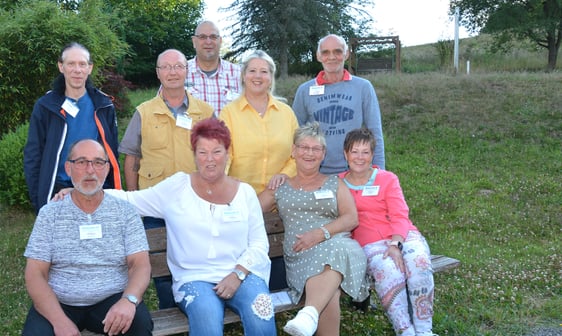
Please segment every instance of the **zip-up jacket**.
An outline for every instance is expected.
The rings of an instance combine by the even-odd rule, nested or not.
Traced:
[[[66,111],[61,107],[66,98],[65,93],[64,77],[61,73],[54,83],[54,89],[48,92],[35,103],[30,121],[27,141],[24,150],[24,172],[31,202],[37,212],[45,204],[49,201],[54,188],[59,160],[66,160],[60,156],[67,134]],[[110,164],[110,171],[103,188],[121,189],[120,173],[118,162],[118,140],[117,121],[115,108],[110,97],[93,86],[89,78],[86,84],[86,90],[94,105],[94,119],[99,135],[98,140],[104,147],[108,153]]]

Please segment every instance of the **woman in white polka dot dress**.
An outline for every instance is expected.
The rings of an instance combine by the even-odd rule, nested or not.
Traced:
[[[299,302],[304,293],[305,307],[298,312],[297,316],[285,324],[284,331],[292,335],[309,336],[339,335],[340,317],[340,291],[342,290],[356,300],[364,300],[368,294],[366,278],[366,258],[358,243],[350,237],[350,233],[357,225],[357,214],[354,202],[346,185],[336,176],[327,176],[320,173],[319,168],[325,154],[325,140],[317,122],[300,127],[295,133],[292,154],[296,162],[297,174],[276,190],[261,196],[262,207],[267,209],[276,203],[285,227],[284,254],[291,299],[294,303]]]

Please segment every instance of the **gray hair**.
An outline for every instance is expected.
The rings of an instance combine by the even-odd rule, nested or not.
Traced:
[[[348,46],[344,38],[338,35],[334,34],[329,34],[320,39],[318,43],[317,49],[317,53],[318,55],[321,51],[321,46],[324,41],[328,38],[332,37],[337,39],[340,44],[341,44],[343,48],[344,54],[347,54],[348,50]]]
[[[315,121],[313,122],[309,122],[302,126],[297,129],[294,134],[293,140],[293,144],[297,145],[299,143],[306,138],[312,138],[316,140],[326,149],[326,140],[323,131],[321,130],[319,122]]]
[[[70,49],[76,48],[82,50],[86,57],[88,63],[92,65],[92,62],[90,58],[90,53],[88,49],[83,45],[77,42],[71,42],[63,47],[58,61],[62,64],[66,56],[66,52]]]

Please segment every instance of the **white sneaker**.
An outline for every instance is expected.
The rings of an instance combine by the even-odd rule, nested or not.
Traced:
[[[293,336],[313,336],[317,328],[319,315],[316,309],[312,306],[307,306],[302,308],[293,319],[287,322],[283,329],[287,333]]]

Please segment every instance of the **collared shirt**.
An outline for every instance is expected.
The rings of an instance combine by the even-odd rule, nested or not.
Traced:
[[[316,81],[317,85],[324,85],[331,84],[331,83],[326,81],[324,77],[325,73],[325,71],[323,70],[319,72],[316,78]],[[351,75],[345,68],[344,71],[342,81],[348,81],[352,79]]]
[[[239,65],[226,61],[221,59],[217,70],[213,75],[209,76],[200,68],[196,61],[196,57],[187,62],[186,86],[189,93],[198,98],[206,102],[213,107],[215,116],[219,116],[222,109],[225,105],[238,97],[241,91],[240,69]]]
[[[291,108],[270,95],[266,112],[263,117],[259,116],[258,112],[250,105],[243,94],[236,100],[226,106],[220,117],[225,123],[229,129],[232,137],[228,175],[234,177],[251,185],[257,193],[263,191],[273,175],[283,173],[291,177],[296,174],[296,166],[294,161],[291,157],[291,152],[294,132],[298,127],[298,122]]]
[[[354,188],[350,189],[357,208],[359,225],[353,231],[352,236],[362,246],[384,239],[392,239],[392,235],[399,235],[406,239],[409,231],[418,231],[409,218],[409,209],[407,205],[397,176],[393,172],[378,169],[376,177],[373,181],[369,181],[365,186],[375,186],[377,191],[368,195],[363,193],[364,187]],[[344,178],[348,173],[347,171],[339,174],[339,178]],[[379,167],[373,164],[373,168],[377,169]]]

